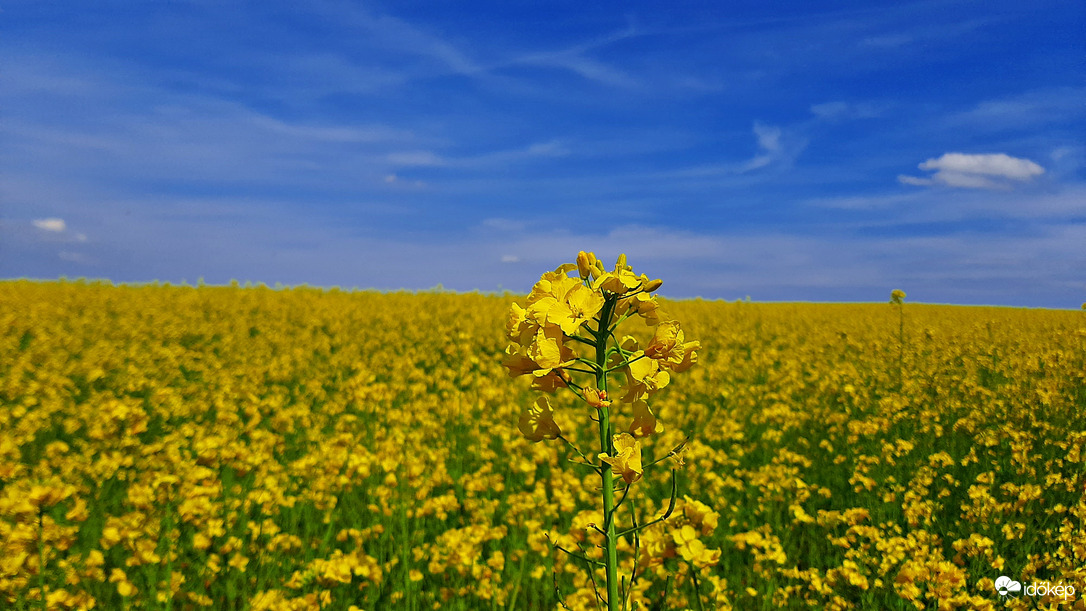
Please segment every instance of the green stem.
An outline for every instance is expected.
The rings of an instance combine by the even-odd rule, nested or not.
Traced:
[[[605,371],[609,373],[623,368],[643,358],[649,358],[643,354],[631,360],[627,360]]]
[[[594,469],[599,470],[599,467],[592,463],[583,452],[567,438],[561,435],[557,436],[568,445],[579,455],[582,460],[579,464],[586,465]]]
[[[620,599],[619,590],[617,551],[617,541],[614,520],[608,520],[605,535],[605,550],[607,602],[607,611],[617,611]],[[609,325],[617,299],[608,297],[599,318],[599,325],[596,331],[596,361],[600,368],[596,375],[597,388],[604,393],[607,389],[606,359],[607,355],[607,339],[610,334]],[[611,469],[605,467],[600,469],[602,484],[603,516],[612,516],[615,509],[613,474]],[[612,456],[610,415],[608,406],[599,409],[599,431],[601,452]]]
[[[699,611],[704,611],[700,593],[700,589],[697,574],[697,570],[692,562],[688,562],[690,568],[697,601],[697,606]]]
[[[590,340],[576,335],[568,335],[567,337],[575,341],[595,347],[596,344],[594,340]]]
[[[38,524],[38,537],[39,565],[38,569],[39,575],[39,593],[41,604],[42,611],[47,611],[47,605],[44,576],[45,572],[44,534],[43,520],[44,510],[39,507]]]

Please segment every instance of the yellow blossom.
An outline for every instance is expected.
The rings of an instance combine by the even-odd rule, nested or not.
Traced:
[[[603,462],[610,465],[614,474],[622,477],[627,484],[632,484],[642,477],[641,443],[628,433],[621,433],[613,437],[614,456],[610,456],[605,453],[601,453],[597,456]]]
[[[599,390],[593,387],[585,387],[583,391],[584,398],[588,405],[597,409],[610,406],[613,402],[607,399],[607,392]]]
[[[676,366],[682,363],[685,355],[684,346],[684,334],[679,325],[678,321],[667,321],[656,325],[654,336],[644,350],[644,355],[653,360],[663,361],[662,366]]]
[[[538,398],[532,406],[522,413],[518,422],[518,427],[522,434],[533,443],[546,439],[556,439],[561,433],[560,429],[553,419],[553,411],[546,396]]]
[[[663,427],[652,412],[647,402],[640,400],[635,400],[631,405],[633,412],[633,419],[629,428],[629,432],[636,437],[642,437],[663,432]]]

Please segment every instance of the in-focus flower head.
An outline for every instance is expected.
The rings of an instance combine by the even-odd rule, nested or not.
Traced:
[[[577,284],[568,292],[561,301],[556,300],[547,313],[547,322],[558,325],[566,335],[573,335],[585,323],[593,319],[603,307],[605,302],[603,295],[581,284]]]
[[[632,267],[626,264],[626,255],[622,253],[619,257],[613,272],[603,273],[601,264],[595,261],[599,273],[593,274],[594,278],[591,287],[593,291],[602,291],[616,295],[624,295],[642,288],[645,282],[648,282],[647,276],[636,276],[632,271]]]
[[[642,280],[630,271],[625,270],[604,274],[595,280],[592,288],[595,290],[600,290],[618,295],[622,295],[636,290],[641,287]]]

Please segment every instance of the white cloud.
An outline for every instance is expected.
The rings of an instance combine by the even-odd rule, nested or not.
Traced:
[[[502,255],[500,259],[502,263],[516,263],[520,261],[520,257],[516,255],[504,254],[506,255]]]
[[[39,229],[52,232],[64,232],[66,229],[66,224],[64,220],[59,218],[46,218],[44,219],[36,219],[32,221],[32,224]]]
[[[937,159],[930,159],[919,165],[919,169],[947,171],[970,174],[980,174],[998,176],[1016,180],[1028,180],[1037,175],[1044,173],[1044,169],[1036,163],[1026,159],[1015,158],[1005,154],[985,154],[973,155],[957,153],[947,153]]]
[[[929,159],[918,165],[918,169],[936,172],[929,178],[901,175],[897,178],[900,183],[919,186],[939,184],[952,187],[962,188],[1007,189],[1013,186],[1013,182],[1027,182],[1044,173],[1044,168],[1031,160],[1013,157],[1003,153],[993,154],[978,154],[946,153],[940,157]]]

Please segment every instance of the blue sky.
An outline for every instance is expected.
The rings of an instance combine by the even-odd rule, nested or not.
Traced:
[[[799,2],[657,3],[617,2],[394,2],[178,1],[0,2],[0,278],[107,278],[117,282],[243,281],[349,287],[527,291],[541,273],[590,249],[606,260],[626,251],[636,271],[663,278],[666,296],[795,301],[886,301],[892,288],[905,289],[910,301],[1075,308],[1086,299],[1086,13],[1080,1]]]

